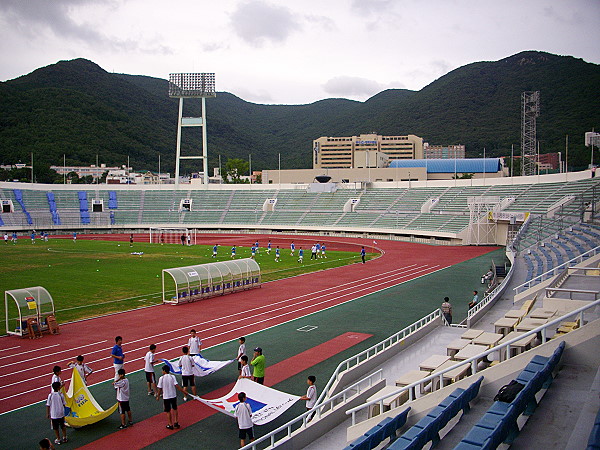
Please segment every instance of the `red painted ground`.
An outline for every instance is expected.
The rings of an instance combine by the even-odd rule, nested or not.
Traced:
[[[306,248],[318,240],[326,243],[329,250],[352,250],[358,252],[360,246],[373,247],[382,252],[382,256],[365,264],[357,264],[267,283],[262,288],[204,300],[194,303],[176,306],[161,305],[60,326],[62,334],[35,340],[8,337],[0,338],[0,390],[0,413],[43,400],[47,395],[52,366],[57,364],[63,367],[81,353],[95,370],[89,379],[90,385],[113,377],[112,361],[109,356],[116,334],[124,337],[125,366],[128,373],[143,368],[143,357],[150,343],[157,344],[160,357],[173,358],[179,355],[181,345],[186,342],[191,328],[199,329],[204,348],[234,340],[241,335],[245,335],[328,308],[492,251],[496,247],[459,247],[433,246],[391,241],[377,241],[357,239],[268,235],[211,235],[200,236],[198,243],[247,246],[258,239],[262,247],[270,239],[272,244],[287,249],[291,241]],[[120,235],[121,239],[128,240],[130,235]],[[234,354],[238,346],[234,343],[231,348]],[[99,239],[107,236],[90,235]],[[119,235],[109,235],[116,239]]]
[[[272,386],[305,370],[369,338],[370,334],[348,332],[324,343],[271,366],[267,366],[265,376],[265,385]],[[179,430],[170,431],[165,429],[166,421],[166,415],[162,413],[140,422],[136,423],[134,427],[115,432],[80,448],[118,448],[139,449],[154,443],[178,431]],[[179,405],[178,411],[181,430],[198,422],[218,412],[200,402],[191,401],[184,404]],[[234,382],[219,389],[205,395],[207,399],[218,398],[228,393],[233,388]]]

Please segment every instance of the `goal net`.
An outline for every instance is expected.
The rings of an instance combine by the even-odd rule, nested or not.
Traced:
[[[191,245],[196,245],[196,229],[180,228],[150,228],[149,232],[150,236],[150,243],[159,244],[168,244]]]

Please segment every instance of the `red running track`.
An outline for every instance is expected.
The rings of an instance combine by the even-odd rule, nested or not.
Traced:
[[[122,335],[126,370],[130,372],[143,368],[143,357],[151,343],[157,344],[160,356],[171,359],[179,356],[181,344],[186,342],[191,328],[198,329],[205,348],[235,340],[241,335],[246,335],[338,305],[492,251],[497,247],[469,247],[431,246],[393,241],[379,241],[376,245],[382,256],[363,264],[357,264],[294,277],[264,284],[262,288],[236,293],[179,306],[160,305],[63,325],[60,334],[33,340],[10,337],[0,338],[0,413],[44,400],[48,395],[52,366],[59,365],[63,368],[79,354],[84,354],[86,362],[95,369],[87,381],[91,384],[112,378],[114,374],[110,354],[115,335]],[[228,245],[233,244],[247,246],[258,239],[263,246],[270,238],[272,243],[286,249],[292,240],[299,246],[311,246],[316,240],[323,241],[323,237],[240,235],[204,235],[198,243]],[[372,240],[337,238],[325,240],[329,250],[359,250],[360,246],[373,247]],[[128,241],[129,235],[120,237]]]

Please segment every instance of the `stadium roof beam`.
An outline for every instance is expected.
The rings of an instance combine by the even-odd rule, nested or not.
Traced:
[[[215,73],[171,73],[169,76],[169,97],[174,98],[179,98],[179,106],[177,136],[175,179],[176,189],[179,185],[180,169],[180,164],[181,160],[190,159],[199,159],[203,160],[203,183],[208,184],[208,165],[207,142],[206,117],[206,108],[205,99],[209,97],[216,97],[215,82]],[[181,156],[181,139],[182,127],[198,127],[202,127],[202,155]],[[183,117],[183,98],[200,98],[202,103],[201,108],[201,117]]]

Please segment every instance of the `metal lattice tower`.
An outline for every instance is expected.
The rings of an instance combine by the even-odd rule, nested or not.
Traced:
[[[521,137],[521,159],[522,157],[521,172],[521,176],[535,175],[537,170],[537,151],[536,128],[536,120],[540,113],[540,108],[539,104],[540,94],[539,90],[531,92],[523,92],[521,96],[521,115],[522,121],[521,125],[522,130]]]
[[[208,160],[207,147],[206,114],[206,108],[205,99],[208,97],[216,97],[215,82],[215,73],[172,73],[169,77],[169,97],[174,98],[179,98],[179,106],[177,138],[175,178],[175,185],[177,188],[179,184],[180,168],[180,161],[184,159],[203,159],[203,182],[208,185]],[[202,155],[193,155],[181,156],[181,137],[182,127],[198,127],[202,127]],[[200,98],[202,102],[201,110],[202,117],[183,117],[183,98]]]

